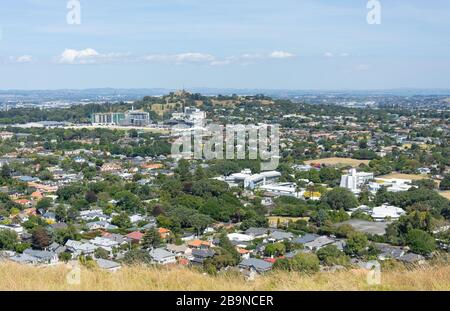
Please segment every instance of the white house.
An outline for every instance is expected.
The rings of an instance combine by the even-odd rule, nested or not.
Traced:
[[[130,220],[130,222],[134,224],[135,223],[137,223],[143,220],[145,220],[145,219],[142,215],[136,214],[129,216]]]
[[[231,233],[227,235],[227,236],[230,241],[239,242],[248,242],[253,240],[255,238],[252,236],[247,234],[235,233]]]
[[[118,227],[109,223],[110,222],[104,221],[96,221],[94,222],[90,222],[86,224],[86,227],[90,230],[99,230],[97,229],[113,230],[118,229]]]
[[[165,265],[169,264],[176,263],[176,255],[162,248],[155,248],[157,249],[152,249],[150,252],[150,256],[153,262],[161,265]]]
[[[78,241],[72,240],[68,240],[65,245],[69,251],[73,252],[73,257],[76,257],[82,254],[85,255],[92,255],[98,247],[94,245],[89,243],[85,243]]]
[[[24,233],[24,228],[20,225],[1,225],[0,223],[0,230],[8,230],[16,232],[18,235],[22,235],[20,234]]]
[[[92,243],[91,244],[102,248],[111,253],[112,253],[113,248],[120,246],[118,242],[111,239],[106,238],[102,237],[96,237],[88,242]]]
[[[97,264],[99,267],[100,268],[111,272],[115,272],[121,268],[121,265],[118,263],[110,260],[100,259],[96,259]]]

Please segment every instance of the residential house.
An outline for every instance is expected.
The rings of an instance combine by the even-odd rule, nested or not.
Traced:
[[[293,240],[292,242],[296,244],[305,244],[311,242],[315,240],[320,236],[316,234],[306,234]]]
[[[267,228],[257,228],[251,227],[245,231],[245,234],[251,236],[255,239],[264,238],[268,236],[269,229]]]
[[[280,231],[277,230],[270,233],[267,239],[269,242],[288,241],[292,240],[294,236],[293,233],[290,232]]]
[[[126,244],[131,242],[131,239],[123,235],[114,233],[105,232],[101,234],[103,238],[109,239],[116,242],[120,245]]]
[[[37,264],[39,263],[39,259],[36,257],[30,255],[24,254],[17,254],[9,258],[11,260],[17,263],[22,264]]]
[[[104,221],[96,221],[94,222],[90,222],[86,224],[86,227],[90,230],[97,230],[101,229],[108,230],[113,230],[118,229],[118,227],[109,223],[110,222]]]
[[[89,242],[93,245],[97,246],[107,251],[112,255],[112,252],[114,248],[119,246],[119,243],[113,240],[107,238],[101,237],[95,237],[95,238],[90,240]]]
[[[36,258],[38,263],[45,264],[55,264],[59,261],[58,256],[55,252],[39,250],[27,249],[25,250],[24,250],[23,254]]]
[[[183,245],[167,244],[166,246],[166,250],[174,254],[178,258],[193,258],[192,255],[192,248],[191,248],[184,244]]]
[[[119,263],[109,260],[98,258],[100,259],[96,259],[96,262],[99,268],[112,272],[115,272],[121,268],[121,266]]]
[[[405,251],[402,247],[397,246],[393,246],[389,244],[383,243],[374,243],[375,247],[379,250],[378,260],[394,259],[398,259],[403,256],[406,252]]]
[[[144,236],[144,234],[138,231],[134,231],[126,235],[127,238],[131,239],[132,242],[136,242],[139,243],[142,239]]]
[[[195,233],[189,232],[184,232],[181,238],[182,241],[185,242],[193,240],[197,238],[198,237]]]
[[[326,236],[319,236],[319,237],[312,241],[305,243],[304,244],[305,248],[316,251],[327,245],[335,243],[335,240],[331,239]]]
[[[245,259],[239,263],[238,267],[241,269],[246,270],[251,270],[255,271],[259,273],[263,273],[271,270],[273,265],[273,264],[264,260],[255,258],[248,258],[250,259]]]
[[[236,248],[241,257],[241,259],[249,259],[252,252],[251,250],[247,250],[247,249],[236,247],[238,248]]]
[[[203,262],[208,258],[212,258],[215,254],[214,250],[210,249],[194,249],[193,248],[192,253],[193,258],[191,259],[191,263],[201,265],[203,265]]]
[[[78,241],[72,240],[68,240],[65,245],[68,251],[69,251],[74,254],[72,256],[74,259],[80,255],[93,255],[95,251],[98,247],[94,245],[89,243],[85,243]]]
[[[158,233],[159,231],[160,236],[162,239],[166,239],[170,237],[171,231],[169,229],[163,228],[158,228]]]
[[[162,265],[172,264],[177,262],[175,254],[166,250],[162,248],[158,248],[150,250],[150,256],[153,262]]]
[[[250,235],[238,233],[231,233],[227,235],[228,239],[233,242],[240,242],[238,243],[245,242],[250,242],[255,239],[254,238],[254,237]]]
[[[5,225],[0,224],[0,230],[8,230],[16,232],[18,235],[22,235],[24,232],[24,228],[20,225],[17,224]]]
[[[66,247],[59,244],[55,242],[53,242],[47,249],[52,252],[56,253],[58,255],[65,252],[67,249]]]
[[[144,218],[143,216],[138,214],[134,214],[129,217],[132,224],[138,223],[139,222],[145,220],[145,216]]]
[[[189,247],[192,249],[203,249],[211,247],[211,242],[207,241],[200,240],[198,239],[194,239],[196,240],[192,240],[187,243],[188,247]]]

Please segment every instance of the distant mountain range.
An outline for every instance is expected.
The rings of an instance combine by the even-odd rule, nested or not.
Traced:
[[[47,90],[0,90],[0,103],[17,102],[36,102],[34,103],[53,101],[58,101],[77,102],[84,101],[88,102],[93,101],[128,101],[140,99],[145,96],[159,96],[167,94],[177,89],[159,88],[138,88],[134,89],[116,88],[93,88],[91,89],[69,89]],[[404,97],[413,96],[450,96],[450,89],[416,89],[410,88],[383,90],[292,90],[270,89],[245,89],[223,88],[211,88],[197,87],[187,89],[193,93],[200,93],[204,95],[229,95],[233,94],[242,95],[249,95],[262,94],[276,98],[287,98],[323,96],[330,97],[346,97],[348,98],[355,97],[400,96]]]

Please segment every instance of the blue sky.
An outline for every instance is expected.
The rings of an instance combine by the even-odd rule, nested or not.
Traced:
[[[450,88],[450,0],[379,0],[382,6],[381,25],[369,25],[366,20],[367,0],[129,0],[81,0],[81,25],[69,25],[65,19],[68,12],[66,0],[2,0],[0,4],[0,89],[43,89],[107,87],[144,88],[163,87],[167,88],[196,87],[294,89],[375,89],[409,87],[422,88]]]

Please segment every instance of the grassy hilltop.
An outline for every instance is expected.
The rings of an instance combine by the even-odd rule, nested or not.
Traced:
[[[280,291],[289,290],[330,290],[334,291],[347,290],[450,290],[450,265],[441,265],[410,269],[398,268],[382,272],[382,280],[381,285],[369,286],[366,281],[366,272],[362,270],[351,270],[328,273],[322,272],[310,276],[297,273],[279,272],[259,277],[253,281],[247,281],[240,275],[225,275],[215,276],[205,275],[193,270],[177,267],[172,268],[126,267],[114,273],[95,269],[91,270],[82,268],[80,285],[71,285],[66,282],[66,275],[70,271],[70,267],[63,265],[52,267],[37,267],[21,265],[10,263],[1,263],[0,268],[0,290],[93,290],[98,291],[133,290],[216,290],[220,291],[241,290],[249,291],[258,290]]]

